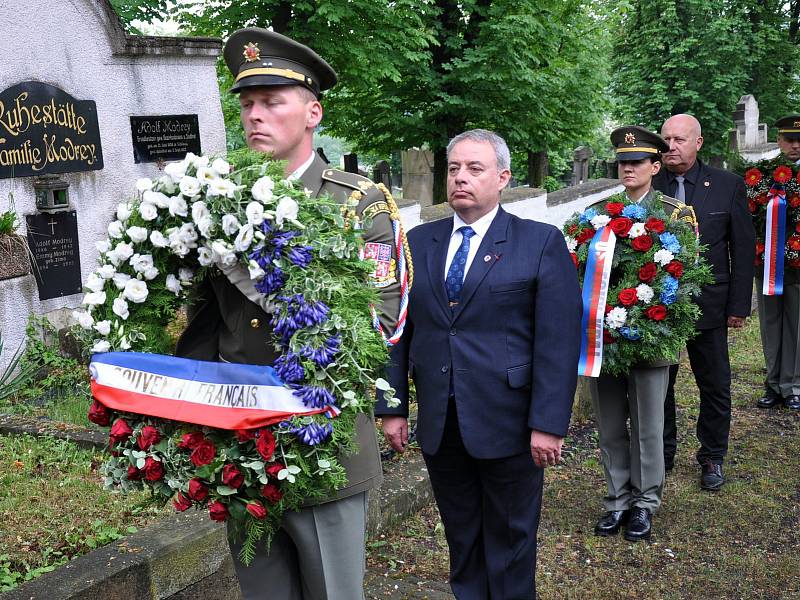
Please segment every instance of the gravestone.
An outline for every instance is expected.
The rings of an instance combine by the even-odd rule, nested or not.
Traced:
[[[351,173],[359,173],[358,163],[358,159],[357,155],[353,153],[343,154],[343,161],[344,171]]]
[[[754,161],[777,156],[779,150],[776,144],[768,144],[768,126],[764,123],[759,123],[759,112],[758,103],[753,95],[748,94],[741,97],[737,104],[733,113],[734,128],[729,132],[729,142],[732,150],[739,153],[745,160]]]
[[[58,327],[64,327],[82,300],[81,285],[98,260],[95,243],[105,238],[118,203],[132,199],[137,178],[161,176],[164,161],[190,150],[209,153],[225,151],[225,132],[216,73],[216,62],[223,44],[212,38],[169,38],[128,35],[108,0],[5,0],[0,18],[0,55],[4,56],[0,77],[0,200],[13,195],[20,224],[19,233],[27,238],[35,264],[32,274],[0,281],[0,328],[6,348],[14,349],[23,342],[29,314],[45,315]],[[6,365],[11,352],[0,355],[0,371]]]
[[[418,201],[423,207],[432,205],[433,199],[433,154],[430,150],[410,149],[401,153],[403,180],[403,198]]]
[[[373,169],[373,176],[372,178],[375,183],[382,183],[387,189],[391,190],[391,181],[390,166],[388,162],[384,160],[381,160],[376,163]]]
[[[593,151],[588,146],[580,146],[573,151],[573,170],[570,185],[577,185],[583,183],[589,179],[589,159],[593,156]]]

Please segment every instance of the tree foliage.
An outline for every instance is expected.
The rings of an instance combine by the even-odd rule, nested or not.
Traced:
[[[114,0],[125,19],[179,18],[189,33],[225,37],[242,26],[270,27],[314,48],[339,72],[340,82],[325,98],[325,130],[348,140],[360,150],[388,155],[392,150],[426,146],[435,156],[434,199],[444,200],[445,145],[451,137],[469,127],[489,127],[506,137],[514,151],[537,151],[579,142],[586,130],[601,123],[607,68],[607,31],[597,0],[235,0],[216,0],[198,3],[187,0]],[[239,117],[231,100],[223,104],[229,129]],[[221,82],[224,88],[227,76],[221,72]]]

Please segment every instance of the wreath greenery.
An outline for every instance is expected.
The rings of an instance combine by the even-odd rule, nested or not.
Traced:
[[[800,168],[785,156],[781,155],[776,158],[746,165],[743,175],[746,186],[748,206],[752,216],[756,233],[756,253],[755,262],[756,266],[763,265],[764,260],[767,204],[772,190],[785,192],[786,204],[786,231],[784,253],[785,266],[792,268],[800,268]]]
[[[265,160],[263,154],[243,151],[224,160],[189,155],[181,162],[168,164],[159,180],[139,179],[134,201],[121,203],[108,230],[108,239],[99,243],[99,265],[85,283],[84,309],[75,312],[77,336],[89,353],[123,350],[172,354],[172,341],[166,331],[180,306],[190,300],[198,284],[220,266],[244,265],[271,307],[277,373],[308,406],[336,405],[342,412],[333,420],[323,415],[296,417],[272,427],[234,432],[132,414],[114,413],[95,400],[88,416],[93,422],[110,427],[111,457],[103,467],[106,485],[126,490],[148,486],[163,503],[172,498],[176,509],[207,508],[213,520],[231,519],[245,530],[242,560],[251,561],[258,540],[277,531],[283,512],[296,509],[310,500],[326,498],[347,482],[339,455],[355,452],[355,420],[358,414],[371,412],[374,385],[394,393],[376,373],[387,357],[386,345],[372,324],[369,307],[379,299],[369,280],[372,264],[359,258],[361,228],[370,226],[356,215],[354,203],[341,204],[328,197],[311,198],[300,182],[283,179],[283,164]]]
[[[574,215],[564,225],[563,232],[583,285],[590,243],[596,232],[607,225],[615,232],[616,239],[606,303],[606,313],[603,326],[603,353],[602,372],[614,375],[628,372],[634,366],[675,358],[695,332],[694,324],[701,313],[691,298],[699,294],[702,286],[713,281],[711,271],[699,256],[700,248],[695,231],[686,222],[670,219],[662,209],[661,194],[656,192],[647,206],[630,201],[625,194],[617,194]]]

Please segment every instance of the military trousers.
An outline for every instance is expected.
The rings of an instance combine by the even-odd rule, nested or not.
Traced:
[[[634,506],[648,509],[654,513],[660,507],[665,475],[663,450],[664,402],[669,378],[669,365],[664,366],[633,368],[627,374],[615,376],[601,374],[598,378],[590,378],[591,397],[598,428],[602,462],[607,482],[607,491],[603,502],[606,511],[626,510]]]
[[[308,507],[284,514],[282,526],[274,536],[268,553],[260,546],[250,566],[244,566],[238,558],[241,545],[231,539],[230,543],[243,600],[363,600],[363,583],[365,571],[365,540],[367,509],[367,491],[346,498]]]
[[[794,273],[786,272],[783,294],[779,296],[766,296],[762,294],[763,279],[756,278],[756,289],[758,313],[760,323],[762,343],[767,372],[765,385],[784,398],[791,395],[800,395],[800,281]]]

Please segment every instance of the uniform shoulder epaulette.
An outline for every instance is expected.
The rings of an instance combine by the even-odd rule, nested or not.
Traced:
[[[336,169],[326,168],[322,174],[322,179],[357,190],[365,192],[376,185],[367,178],[359,174],[343,171]]]

